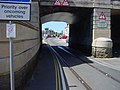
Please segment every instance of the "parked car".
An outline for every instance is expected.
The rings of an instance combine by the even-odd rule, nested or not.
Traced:
[[[64,36],[60,36],[59,39],[65,39],[69,36],[62,35]]]

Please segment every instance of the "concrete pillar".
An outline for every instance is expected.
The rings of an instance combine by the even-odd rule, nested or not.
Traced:
[[[94,41],[94,40],[101,37],[104,38],[109,38],[106,40],[111,39],[111,22],[110,24],[111,20],[111,17],[110,19],[111,14],[111,10],[109,9],[98,8],[94,8],[93,13],[93,43]],[[91,54],[96,57],[102,57],[100,58],[105,57],[112,57],[112,49],[111,51],[112,48],[109,49],[111,50],[108,50],[108,47],[96,47],[96,46],[92,48],[92,52],[95,52]],[[109,41],[104,41],[104,44],[107,44],[108,42]],[[97,53],[97,55],[94,55],[94,53]],[[97,41],[100,42],[102,41]],[[98,48],[97,50],[95,49]],[[102,46],[101,44],[100,46]],[[102,55],[101,53],[102,51]],[[112,41],[111,42],[112,44]]]

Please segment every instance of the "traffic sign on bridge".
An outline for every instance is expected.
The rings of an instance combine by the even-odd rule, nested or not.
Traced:
[[[99,20],[106,20],[106,17],[104,13],[102,11],[99,16]]]
[[[62,6],[70,6],[70,3],[69,5],[68,0],[64,0],[62,4]]]
[[[104,13],[105,12],[100,12],[100,14],[98,18],[98,22],[97,26],[100,28],[107,28],[108,24],[107,25],[107,20],[105,19],[107,19]]]
[[[18,3],[31,3],[31,0],[0,0],[0,2],[5,2]]]
[[[62,2],[59,0],[55,0],[53,5],[56,6],[70,6],[70,3],[69,5],[68,0],[63,0],[63,2]]]
[[[61,4],[62,3],[58,0],[57,0],[54,2],[54,6],[60,6]]]

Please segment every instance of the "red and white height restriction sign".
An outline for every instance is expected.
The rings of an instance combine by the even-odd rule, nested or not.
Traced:
[[[70,6],[70,3],[69,5],[68,0],[63,0],[63,2],[62,2],[59,0],[55,0],[53,5],[56,6]]]
[[[106,20],[106,17],[104,13],[102,11],[99,16],[99,20]]]
[[[68,0],[64,0],[62,4],[62,6],[70,6],[70,3],[69,5]]]
[[[60,0],[55,0],[54,2],[54,6],[60,6],[61,4]]]
[[[97,27],[102,28],[107,28],[108,25],[106,16],[105,16],[104,12],[100,12],[98,19]]]

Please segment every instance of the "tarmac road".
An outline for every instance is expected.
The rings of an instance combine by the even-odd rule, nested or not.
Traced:
[[[59,49],[58,48],[59,53],[64,57],[70,66],[72,68],[84,79],[93,90],[120,90],[120,83],[115,81],[112,79],[104,75],[100,72],[93,68],[87,65],[87,63],[83,63],[78,59],[67,54]],[[39,62],[32,78],[30,82],[31,83],[28,83],[25,90],[56,90],[55,72],[54,64],[53,59],[46,45],[43,45],[43,47],[41,53]],[[114,77],[118,80],[120,81],[120,72],[119,68],[120,64],[120,59],[118,58],[113,58],[109,60],[99,59],[99,60],[93,57],[83,57],[81,54],[80,56],[81,58],[86,60],[86,59],[90,61],[92,63],[88,63],[98,68],[103,71],[108,73]],[[70,90],[86,90],[75,77],[66,66],[65,67],[63,63],[62,67],[65,74],[65,75],[69,89]],[[55,48],[58,46],[65,46],[67,45],[65,41],[64,40],[60,40],[57,38],[49,38],[42,42],[47,43],[48,43]],[[74,54],[76,53],[71,53]]]

